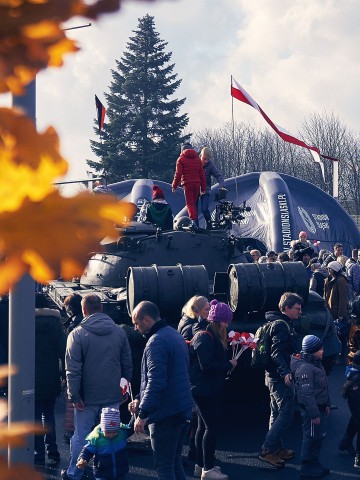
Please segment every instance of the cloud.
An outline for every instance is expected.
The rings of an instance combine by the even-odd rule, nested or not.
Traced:
[[[126,2],[118,14],[105,17],[98,23],[86,28],[69,32],[78,42],[82,49],[80,53],[67,58],[63,69],[52,69],[40,74],[37,83],[37,121],[40,129],[51,124],[59,130],[64,155],[70,162],[70,178],[83,177],[87,169],[86,158],[96,159],[91,152],[89,140],[97,138],[92,128],[96,113],[94,99],[96,93],[105,104],[104,92],[108,92],[111,79],[111,69],[116,69],[116,60],[120,60],[126,48],[127,41],[138,24],[138,19],[148,13],[155,17],[155,26],[162,39],[168,43],[167,50],[173,53],[174,70],[183,81],[175,96],[187,99],[182,111],[189,114],[191,131],[218,127],[231,120],[230,75],[234,76],[273,120],[295,134],[300,128],[304,118],[314,113],[333,112],[350,128],[358,131],[358,118],[360,107],[360,86],[359,37],[360,11],[357,0],[233,0],[229,1],[207,0],[171,0],[153,2]],[[262,128],[268,128],[254,109],[235,101],[234,106],[234,120],[254,122]]]

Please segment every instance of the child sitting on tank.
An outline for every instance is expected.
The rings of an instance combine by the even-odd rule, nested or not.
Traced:
[[[165,199],[164,193],[162,189],[156,185],[153,186],[152,202],[147,206],[146,215],[146,221],[151,223],[155,226],[160,228],[164,230],[171,230],[173,227],[173,216],[172,211],[170,206]]]

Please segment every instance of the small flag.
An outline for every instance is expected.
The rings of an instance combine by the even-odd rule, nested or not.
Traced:
[[[123,397],[127,392],[128,394],[129,384],[128,380],[123,377],[122,377],[120,381],[120,388],[122,389],[122,393]]]
[[[98,130],[99,132],[100,133],[103,127],[106,110],[105,108],[97,96],[95,94],[95,101],[97,113]]]
[[[320,164],[323,176],[324,178],[324,166],[322,161],[320,155],[323,157],[333,161],[338,161],[338,159],[328,156],[322,154],[317,147],[307,145],[306,143],[292,135],[283,128],[275,124],[267,115],[262,109],[244,89],[232,78],[231,87],[231,96],[251,106],[257,110],[263,117],[266,121],[273,129],[284,141],[303,147],[307,148],[313,156],[314,161]]]

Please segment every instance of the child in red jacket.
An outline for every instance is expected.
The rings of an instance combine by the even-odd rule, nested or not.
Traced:
[[[206,188],[206,182],[204,170],[200,158],[189,142],[182,146],[182,152],[176,163],[176,170],[172,186],[172,191],[175,192],[180,182],[184,189],[185,200],[189,215],[189,216],[193,223],[198,224],[197,202],[200,194],[200,192],[205,192]]]

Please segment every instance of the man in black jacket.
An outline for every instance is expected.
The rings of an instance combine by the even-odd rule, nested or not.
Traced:
[[[45,454],[46,452],[50,463],[55,464],[59,463],[60,457],[56,441],[56,429],[54,412],[56,399],[61,394],[61,373],[59,367],[59,360],[64,373],[64,363],[66,340],[65,335],[61,327],[60,312],[55,309],[48,308],[48,302],[44,294],[37,292],[35,300],[35,412],[35,421],[43,424],[44,432],[40,435],[36,435],[34,441],[34,463],[38,465],[44,465],[45,461]]]
[[[303,302],[302,298],[298,295],[290,292],[286,292],[281,297],[279,303],[279,308],[280,312],[266,312],[266,320],[272,322],[270,333],[271,339],[271,365],[267,368],[265,376],[265,384],[269,388],[270,398],[270,406],[271,410],[268,433],[267,433],[258,458],[276,468],[284,466],[286,460],[293,458],[295,453],[293,450],[285,449],[282,440],[282,436],[285,430],[291,426],[293,416],[294,394],[294,385],[290,367],[290,359],[292,354],[297,353],[296,335],[293,325],[293,320],[297,320],[301,314],[301,309]]]

